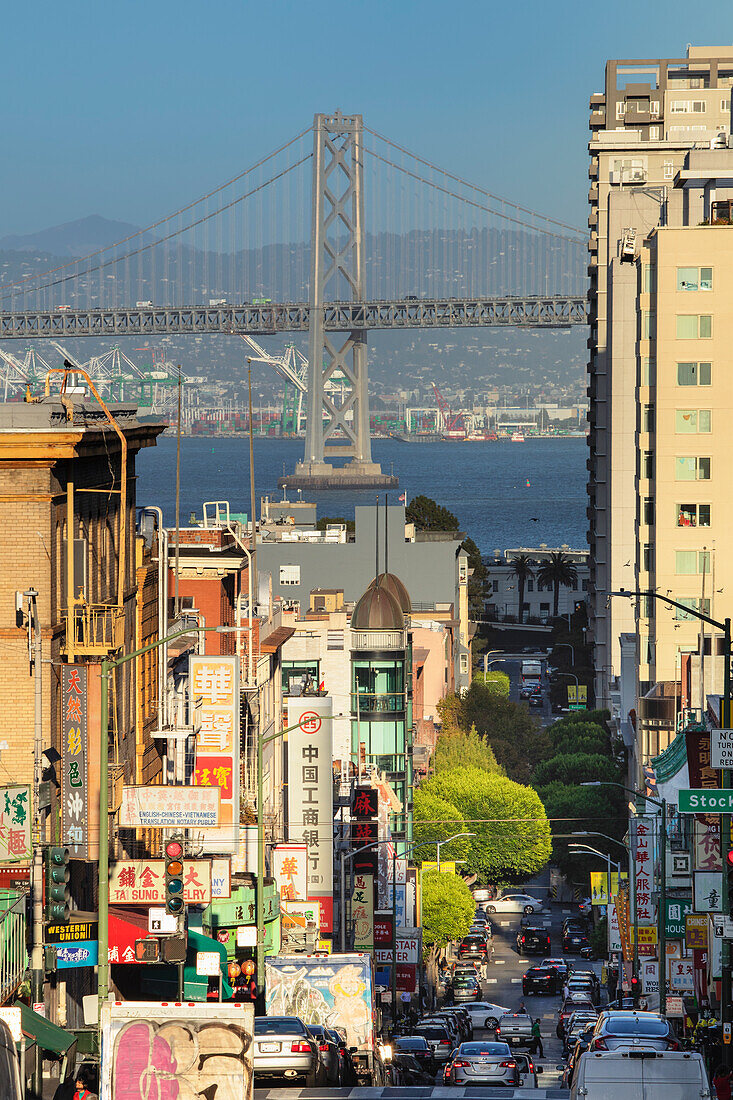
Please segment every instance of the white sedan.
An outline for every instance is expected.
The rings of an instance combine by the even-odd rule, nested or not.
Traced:
[[[504,895],[491,901],[486,904],[486,909],[489,914],[496,913],[522,913],[527,915],[543,911],[543,901],[523,893],[513,893]]]
[[[473,1028],[484,1028],[490,1030],[495,1030],[502,1015],[511,1013],[512,1009],[507,1009],[503,1006],[493,1003],[480,1001],[461,1004],[460,1008],[467,1011],[471,1017]]]

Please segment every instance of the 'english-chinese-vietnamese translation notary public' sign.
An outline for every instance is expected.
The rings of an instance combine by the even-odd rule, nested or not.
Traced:
[[[220,788],[216,786],[133,786],[123,787],[120,811],[120,827],[172,827],[187,828],[216,827],[219,823]]]

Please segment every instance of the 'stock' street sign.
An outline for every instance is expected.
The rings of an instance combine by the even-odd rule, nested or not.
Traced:
[[[680,813],[733,813],[733,789],[680,789],[678,797],[678,807]]]

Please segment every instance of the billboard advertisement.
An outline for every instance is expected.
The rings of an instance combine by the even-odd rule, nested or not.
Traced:
[[[204,853],[237,853],[239,840],[240,762],[240,690],[239,659],[235,656],[209,656],[197,655],[189,657],[189,689],[192,703],[196,708],[200,718],[200,724],[196,736],[196,761],[194,784],[199,787],[218,787],[220,796],[218,827],[202,829]]]

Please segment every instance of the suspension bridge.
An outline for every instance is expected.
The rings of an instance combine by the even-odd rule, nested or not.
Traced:
[[[317,115],[309,128],[216,189],[116,243],[44,270],[7,272],[0,279],[0,340],[20,341],[220,334],[249,338],[308,332],[305,458],[285,481],[291,488],[382,487],[397,483],[372,462],[369,426],[367,335],[369,331],[504,326],[556,328],[587,324],[585,231],[500,197],[423,158],[364,125],[361,115]]]

